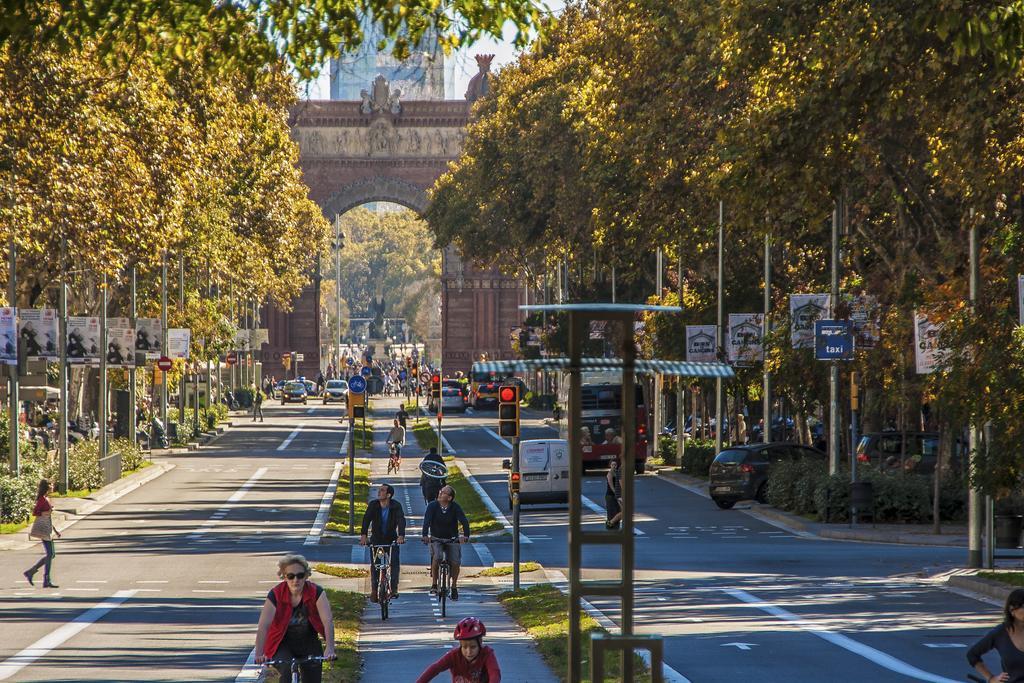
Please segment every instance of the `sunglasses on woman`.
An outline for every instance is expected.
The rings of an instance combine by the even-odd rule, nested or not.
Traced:
[[[306,577],[306,572],[300,572],[298,573],[288,573],[284,575],[288,580],[305,579]]]

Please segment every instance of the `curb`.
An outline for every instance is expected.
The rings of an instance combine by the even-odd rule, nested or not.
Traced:
[[[982,578],[972,574],[955,574],[948,577],[946,581],[946,587],[970,592],[996,601],[1000,604],[1004,603],[1008,594],[1017,587],[993,580]]]
[[[171,463],[155,463],[149,467],[122,479],[98,490],[95,494],[80,500],[87,501],[71,513],[70,506],[62,508],[58,505],[66,499],[57,499],[56,512],[74,516],[60,529],[63,531],[100,509],[159,477],[177,466]],[[20,531],[10,535],[20,538],[0,539],[0,550],[23,550],[34,546],[38,541],[28,540]]]

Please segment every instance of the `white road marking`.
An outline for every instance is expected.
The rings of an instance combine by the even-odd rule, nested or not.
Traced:
[[[589,602],[581,599],[581,605],[585,611],[610,633],[616,634],[621,631],[611,620]],[[564,594],[568,596],[568,580],[562,571],[545,569],[546,578]],[[691,683],[690,680],[663,662],[662,666],[663,680],[667,683]],[[637,653],[650,668],[651,660],[649,651],[642,650]]]
[[[304,541],[304,545],[316,545],[320,543],[321,536],[327,522],[337,487],[342,465],[340,461],[335,463],[333,471],[327,487],[322,497],[317,514],[307,536]]]
[[[286,449],[295,438],[302,430],[304,426],[303,424],[299,424],[283,442],[278,446],[277,451],[282,451]]]
[[[741,589],[724,589],[724,592],[743,602],[751,605],[782,620],[789,621],[801,629],[864,658],[886,669],[905,676],[930,683],[957,683],[957,681],[926,672],[883,652],[858,642],[844,635],[830,631],[771,603],[765,601]]]
[[[135,583],[142,584],[166,584],[170,582],[167,580],[139,580]],[[277,584],[277,581],[273,582]]]
[[[258,681],[260,677],[263,667],[254,663],[256,651],[254,647],[235,680],[236,683],[242,683],[248,681]]]
[[[138,592],[133,589],[119,591],[103,602],[93,607],[77,617],[72,621],[61,626],[51,633],[0,664],[0,680],[6,680],[62,644],[122,604]]]
[[[494,566],[494,558],[488,547],[483,543],[473,543],[472,545],[479,557],[483,566],[488,567]]]
[[[241,500],[252,486],[267,472],[268,467],[262,467],[255,472],[228,500],[226,504],[222,506],[200,527],[194,532],[188,536],[188,540],[196,540],[216,525],[230,509],[231,505]]]
[[[311,407],[305,412],[308,414],[313,414],[315,410],[315,407]]]
[[[492,514],[502,525],[507,532],[512,533],[513,529],[512,525],[471,473],[467,465],[461,461],[454,461],[462,472],[466,479],[478,494],[486,506]],[[520,532],[520,543],[533,543],[526,535]]]
[[[98,592],[100,588],[74,587],[69,587],[64,590],[69,591],[73,591],[94,592]]]
[[[938,649],[943,648],[965,648],[969,647],[965,644],[959,643],[924,643],[925,647]]]
[[[200,584],[227,584],[231,582],[228,580],[201,580],[197,582]]]
[[[493,437],[509,450],[512,450],[513,447],[511,443],[499,435],[493,430],[484,426],[483,430]]]
[[[589,498],[581,495],[581,503],[596,513],[602,516],[606,516],[606,509],[602,507]],[[635,527],[633,528],[634,536],[646,536],[645,532]]]
[[[745,643],[741,642],[733,642],[729,643],[724,643],[719,646],[726,647],[735,647],[740,650],[750,651],[753,646],[756,646],[756,644]]]
[[[192,592],[195,593],[218,593],[218,594],[227,592],[224,590],[202,589],[193,589]]]
[[[76,580],[76,583],[91,584],[105,584],[109,581],[105,580]]]
[[[451,446],[444,434],[442,429],[441,440],[443,445],[445,449],[446,454],[453,455],[457,455],[457,451]]]

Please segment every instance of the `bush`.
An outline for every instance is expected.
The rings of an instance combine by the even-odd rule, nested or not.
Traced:
[[[108,447],[110,453],[119,452],[121,456],[121,471],[124,473],[139,469],[146,462],[146,457],[141,448],[127,439],[122,438],[113,440]]]
[[[25,472],[21,477],[11,476],[5,467],[0,476],[0,523],[15,524],[27,521],[31,515],[35,499],[36,487],[40,478],[28,476]]]
[[[677,445],[675,436],[663,435],[659,435],[658,440],[657,455],[665,464],[676,465]]]
[[[95,489],[103,486],[103,479],[99,461],[99,441],[94,439],[87,439],[78,442],[68,448],[68,462],[69,490],[80,490]]]
[[[703,478],[707,478],[711,464],[715,455],[715,445],[713,440],[707,440],[691,439],[686,442],[680,466],[680,471],[686,474]]]

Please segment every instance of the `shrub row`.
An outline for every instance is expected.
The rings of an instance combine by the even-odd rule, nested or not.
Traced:
[[[683,455],[679,466],[682,473],[703,478],[707,478],[710,467],[715,455],[715,445],[713,440],[705,439],[691,439],[686,441]],[[673,459],[675,459],[675,443],[673,439],[671,450]]]
[[[837,522],[849,520],[850,494],[851,485],[848,473],[829,475],[825,463],[796,461],[773,464],[767,490],[767,501],[775,507],[797,514],[816,516],[819,520]],[[892,474],[866,470],[861,474],[860,479],[872,483],[874,494],[874,517],[877,522],[927,523],[932,520],[933,480],[930,475],[897,473]],[[940,483],[940,517],[944,520],[959,520],[964,518],[966,509],[966,484],[962,476],[949,474]]]
[[[25,441],[20,449],[21,465],[21,474],[17,477],[12,476],[6,468],[0,474],[0,523],[20,523],[29,519],[34,503],[36,489],[41,477],[56,483],[59,477],[59,461],[55,451],[48,452],[39,445]],[[104,485],[99,460],[99,441],[90,439],[78,442],[68,448],[68,465],[69,489],[75,491],[96,489]],[[144,452],[125,438],[110,441],[109,448],[111,453],[119,452],[121,456],[122,473],[132,471],[142,466],[145,460]]]

